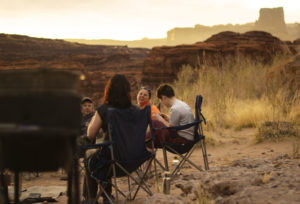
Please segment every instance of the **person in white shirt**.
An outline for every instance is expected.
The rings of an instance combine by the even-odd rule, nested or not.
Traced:
[[[153,126],[156,128],[166,126],[166,127],[175,126],[186,125],[186,124],[194,122],[194,116],[192,111],[190,107],[184,102],[176,98],[173,88],[166,84],[160,86],[157,90],[156,94],[162,104],[169,108],[170,108],[170,116],[162,113],[158,114],[155,114],[155,120],[153,120]],[[154,143],[156,147],[159,147],[162,141],[165,141],[172,144],[184,144],[194,139],[194,126],[184,130],[174,131],[170,131],[166,129],[155,131],[155,136]]]

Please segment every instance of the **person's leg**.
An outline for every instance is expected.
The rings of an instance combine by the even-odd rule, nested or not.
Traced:
[[[173,144],[184,144],[188,142],[188,140],[187,139],[182,137],[178,135],[177,131],[169,131],[168,137],[164,138],[166,139],[166,142]]]
[[[90,202],[91,201],[95,201],[97,194],[98,189],[98,185],[95,179],[91,178],[90,175],[86,174],[84,180],[83,192],[83,196],[85,199],[85,200]]]
[[[111,178],[106,181],[101,182],[101,184],[104,189],[108,195],[111,199],[114,199],[112,195],[112,189]],[[110,203],[109,200],[106,195],[102,192],[101,195],[103,198],[103,202],[104,204],[109,203]]]
[[[167,137],[168,138],[170,133],[169,132],[167,129],[162,129],[158,130],[155,130],[154,133],[154,147],[158,148],[161,147],[161,144],[164,140],[165,142]],[[161,128],[166,126],[161,122],[157,120],[152,120],[153,129],[154,128]],[[152,149],[151,137],[150,133],[147,133],[146,138],[146,144],[148,148]]]

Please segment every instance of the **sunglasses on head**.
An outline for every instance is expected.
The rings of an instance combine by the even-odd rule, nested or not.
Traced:
[[[148,91],[150,91],[152,90],[146,87],[142,87],[139,89],[144,89]]]
[[[140,90],[144,89],[144,90],[148,91],[149,97],[150,99],[151,97],[151,89],[146,87],[141,87]]]

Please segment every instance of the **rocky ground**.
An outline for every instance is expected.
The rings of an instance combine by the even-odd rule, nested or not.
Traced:
[[[209,157],[210,170],[199,172],[187,165],[182,170],[172,181],[170,195],[166,195],[162,193],[162,177],[159,178],[159,182],[157,185],[154,178],[148,180],[154,193],[151,197],[146,195],[144,192],[140,192],[135,200],[129,203],[209,203],[213,204],[226,203],[300,203],[300,177],[299,140],[292,138],[288,138],[276,142],[266,141],[255,145],[253,138],[257,131],[256,129],[245,129],[241,131],[235,131],[227,130],[222,132],[222,134],[217,133],[214,136],[216,142],[215,145],[208,145],[207,149]],[[61,204],[67,203],[67,198],[65,192],[61,187],[66,186],[66,181],[60,180],[63,174],[60,170],[59,172],[43,173],[36,177],[32,174],[23,174],[22,185],[23,195],[25,195],[27,190],[36,186],[53,188],[54,185],[61,191],[56,193],[55,200]],[[203,166],[201,149],[196,149],[192,156],[192,160]],[[171,166],[174,155],[169,154],[169,160]],[[126,186],[126,182],[123,178],[120,182],[121,186]],[[162,154],[159,150],[157,157],[162,161]]]
[[[168,196],[161,194],[156,194],[152,197],[148,198],[145,203],[218,203],[263,203],[300,203],[300,167],[299,160],[291,159],[286,153],[273,159],[266,159],[244,158],[234,161],[227,166],[212,167],[209,171],[204,172],[184,173],[172,181],[172,185],[173,185],[181,190],[180,194],[172,195],[172,199]]]

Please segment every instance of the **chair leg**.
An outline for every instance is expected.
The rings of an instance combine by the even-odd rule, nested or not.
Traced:
[[[165,171],[169,171],[168,163],[167,156],[166,148],[164,145],[163,150],[163,154],[165,166]]]
[[[79,178],[78,169],[78,161],[77,159],[73,159],[72,163],[71,168],[68,172],[68,204],[79,204],[79,199],[80,201],[79,194],[79,181],[78,176]]]
[[[72,203],[76,204],[79,204],[80,197],[79,193],[80,195],[79,190],[79,178],[78,165],[79,167],[78,163],[78,159],[76,158],[74,161],[74,162],[73,166],[74,164],[73,170],[74,168],[73,172],[74,170],[73,175],[74,175],[73,179],[74,185],[74,202]]]
[[[72,183],[73,174],[72,170],[69,170],[68,173],[68,183],[67,192],[68,200],[68,204],[72,204],[72,189],[73,181]]]
[[[136,184],[138,184],[138,188],[137,188],[136,192],[141,188],[147,193],[150,195],[154,195],[153,194],[149,188],[144,181],[144,178],[146,174],[153,159],[154,158],[152,158],[146,168],[145,174],[144,172],[142,177],[140,177],[140,180],[138,180],[131,175],[126,169],[116,162],[116,164],[118,167],[119,168],[127,174],[135,183]],[[129,195],[127,193],[127,196],[125,196],[125,199],[126,201]],[[132,193],[133,189],[133,188],[131,188],[130,190]],[[115,187],[116,191],[118,188]],[[132,198],[135,199],[135,196]],[[141,185],[142,184],[144,185]]]
[[[154,157],[154,162],[156,165],[157,163],[159,167],[160,165],[160,168],[164,171],[166,171],[166,167],[158,160],[155,158]]]
[[[172,178],[175,174],[176,176],[176,174],[185,163],[187,161],[189,161],[189,158],[193,152],[195,148],[195,146],[193,146],[192,149],[183,156],[182,156],[179,154],[177,155],[181,156],[181,158],[182,158],[180,162],[173,171],[171,175]],[[196,168],[200,171],[202,170],[197,166],[193,166]]]
[[[156,155],[153,160],[154,166],[155,178],[156,186],[157,190],[156,188],[157,192],[159,190],[158,183],[159,183],[158,180],[158,174],[157,170],[158,172],[156,164],[157,162]]]
[[[114,177],[113,175],[114,179],[114,185],[116,186],[115,191],[116,197],[116,201],[118,201],[118,192],[117,185],[116,170],[116,166],[114,162],[113,167],[113,173]]]
[[[99,185],[100,187],[100,191],[104,193],[105,197],[106,196],[110,203],[114,203],[114,202],[111,197],[111,195],[108,195],[108,194],[103,186],[101,184]],[[98,200],[100,195],[98,194],[96,198],[96,200]],[[117,187],[115,187],[117,193],[118,190]],[[116,202],[118,202],[117,199]]]
[[[19,172],[17,171],[15,171],[15,175],[14,180],[15,183],[13,184],[15,185],[14,188],[14,200],[15,204],[19,204],[20,203],[19,198],[19,190],[20,186],[19,179]]]
[[[5,176],[3,172],[0,172],[0,201],[4,203],[8,203],[9,202],[8,193],[8,185],[6,181]]]
[[[204,138],[201,142],[201,146],[202,150],[204,163],[205,166],[205,170],[209,170],[208,160],[207,155],[205,142]]]
[[[148,187],[144,181],[144,179],[150,168],[152,162],[154,158],[151,158],[146,166],[146,168],[144,172],[143,173],[142,177],[141,177],[139,182],[138,185],[137,189],[134,195],[133,199],[135,199],[136,196],[140,188],[140,186],[141,188],[143,183],[146,189],[147,187],[147,191],[146,192],[151,195],[152,195],[152,193],[150,189]],[[139,175],[138,176],[139,178]]]
[[[185,161],[184,159],[181,159],[179,163],[176,167],[171,174],[171,178],[172,177],[177,174],[178,171],[179,173],[180,168],[184,165]],[[187,157],[187,154],[184,156]]]
[[[167,148],[173,152],[174,152],[179,156],[180,156],[182,160],[185,160],[181,163],[181,167],[185,162],[191,163],[190,164],[200,171],[202,170],[201,168],[194,163],[188,159],[194,150],[195,149],[195,145],[194,145],[187,155],[188,156],[184,156],[180,154],[175,150],[172,148],[168,146],[165,147]],[[174,172],[173,170],[172,175],[173,177]]]
[[[131,177],[127,176],[128,182],[129,196],[130,201],[132,199],[131,196],[131,191],[130,184],[131,186],[130,182],[130,178]]]

